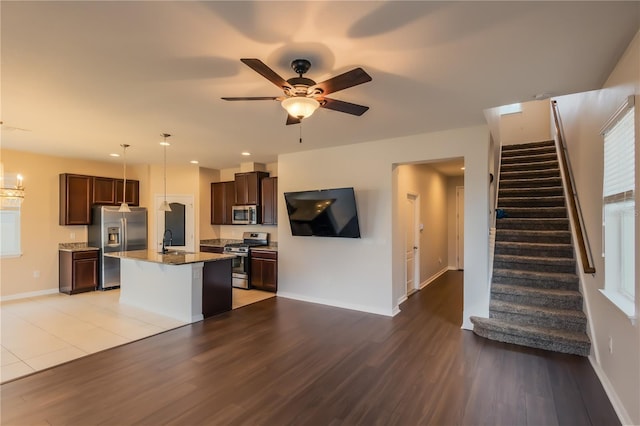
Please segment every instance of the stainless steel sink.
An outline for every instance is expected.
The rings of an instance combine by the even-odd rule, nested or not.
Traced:
[[[170,250],[166,252],[159,251],[158,254],[169,255],[182,255],[195,254],[194,252],[190,252],[181,250]]]

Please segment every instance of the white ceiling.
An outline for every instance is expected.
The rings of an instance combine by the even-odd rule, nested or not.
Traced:
[[[482,124],[484,109],[514,102],[531,100],[538,92],[558,95],[600,88],[640,25],[640,2],[415,2],[304,2],[172,2],[56,2],[1,1],[1,93],[2,147],[78,158],[117,161],[107,154],[121,151],[120,143],[131,144],[126,156],[132,163],[161,163],[160,133],[171,133],[168,162],[178,164],[197,158],[202,166],[216,168],[234,167],[243,161],[274,162],[278,154]],[[295,58],[308,58],[313,64],[306,76],[318,82],[360,66],[374,78],[371,82],[330,95],[334,98],[371,107],[362,117],[321,109],[303,123],[303,144],[298,143],[300,126],[285,126],[285,112],[276,101],[225,102],[221,96],[280,96],[277,87],[240,62],[239,58],[259,58],[286,79],[295,76],[288,64]],[[239,154],[246,149],[254,155],[247,158]]]

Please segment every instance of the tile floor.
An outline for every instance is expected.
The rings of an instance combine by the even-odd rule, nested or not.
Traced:
[[[56,294],[3,302],[0,306],[1,331],[0,382],[4,382],[106,349],[150,336],[187,324],[180,321],[136,308],[118,303],[119,289],[105,292],[91,292],[74,295]],[[271,297],[275,294],[256,290],[242,290],[233,288],[233,310]]]

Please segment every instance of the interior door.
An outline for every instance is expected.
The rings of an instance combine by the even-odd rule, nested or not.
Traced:
[[[416,276],[416,265],[417,263],[416,256],[418,248],[416,241],[416,231],[415,233],[417,219],[416,216],[416,196],[412,194],[407,194],[405,210],[405,237],[406,283],[406,295],[408,296],[416,290],[417,277]]]
[[[464,270],[464,187],[456,187],[456,246],[457,268],[459,270]]]

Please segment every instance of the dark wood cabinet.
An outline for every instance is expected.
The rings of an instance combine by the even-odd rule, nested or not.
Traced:
[[[59,212],[59,225],[89,225],[91,221],[91,208],[93,204],[108,205],[119,205],[122,201],[122,195],[123,179],[71,174],[65,173],[59,175],[59,189],[60,193]],[[127,180],[127,202],[132,206],[138,206],[140,198],[139,189],[139,180]]]
[[[217,182],[211,184],[211,224],[218,225],[225,225],[232,224],[232,207],[235,202],[235,184],[232,180],[228,182]]]
[[[116,203],[115,185],[115,181],[113,178],[93,177],[93,191],[92,204],[103,204],[110,205]]]
[[[262,195],[261,193],[262,203],[262,224],[267,225],[277,225],[277,177],[267,177],[262,180],[261,187]]]
[[[85,225],[90,224],[91,218],[92,186],[93,179],[89,176],[69,174],[60,174],[59,179],[60,183],[59,206],[59,225]]]
[[[200,252],[215,253],[222,254],[223,252],[223,247],[211,246],[205,246],[201,245],[200,248]]]
[[[277,292],[277,252],[275,251],[269,250],[251,249],[250,278],[250,287],[266,291]]]
[[[98,285],[98,250],[89,250],[85,251],[59,251],[59,291],[68,294],[72,294],[95,290]]]
[[[139,206],[139,181],[135,180],[131,180],[127,179],[126,186],[126,201],[129,205],[134,206]],[[122,204],[122,191],[124,180],[122,179],[115,179],[115,204]]]
[[[261,183],[263,179],[269,176],[269,172],[247,172],[243,173],[235,173],[235,205],[261,205]]]

